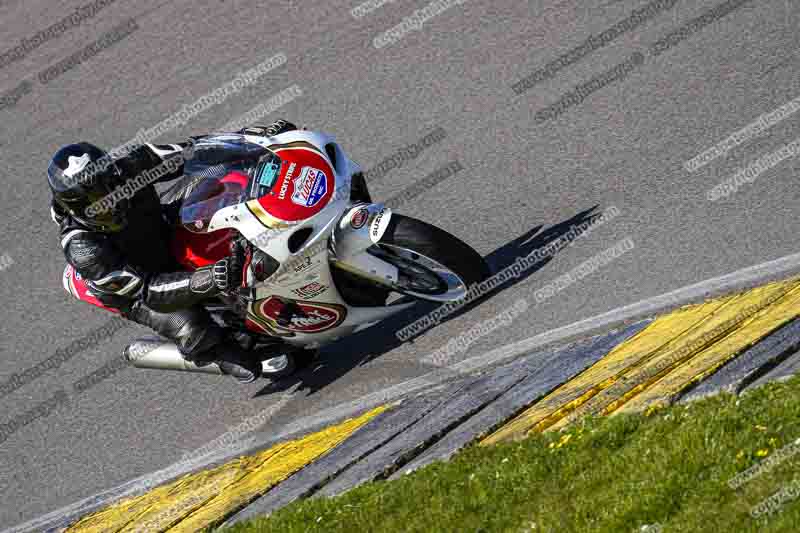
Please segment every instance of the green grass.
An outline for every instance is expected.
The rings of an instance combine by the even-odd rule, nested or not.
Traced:
[[[800,452],[734,491],[727,483],[736,474],[760,462],[779,449],[800,439],[800,378],[785,383],[768,385],[742,397],[722,395],[685,406],[679,405],[645,414],[592,419],[566,432],[533,436],[523,441],[488,447],[471,446],[448,462],[438,462],[398,480],[368,483],[334,499],[321,498],[299,501],[267,517],[235,526],[231,532],[370,531],[590,531],[617,532],[652,531],[679,532],[800,531],[800,499],[787,502],[775,513],[756,519],[749,514],[753,507],[800,478]]]

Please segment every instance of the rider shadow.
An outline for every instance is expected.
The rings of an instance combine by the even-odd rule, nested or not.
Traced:
[[[328,386],[353,369],[367,363],[396,348],[405,342],[413,342],[416,335],[404,341],[399,340],[396,333],[436,309],[440,305],[432,302],[418,302],[417,304],[361,332],[346,337],[323,349],[318,360],[314,365],[276,383],[271,383],[260,390],[256,396],[285,391],[300,382],[310,395]],[[583,224],[592,225],[602,213],[597,211],[597,204],[539,233],[545,225],[538,225],[484,257],[493,275],[514,264],[516,260],[546,246],[563,237],[575,227]],[[502,291],[522,282],[541,269],[555,257],[556,252],[549,255],[519,275],[499,285],[442,319],[439,324],[444,323],[465,313]],[[419,333],[423,334],[433,328],[428,328]]]

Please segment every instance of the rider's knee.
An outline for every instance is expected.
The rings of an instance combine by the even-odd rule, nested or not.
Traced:
[[[185,359],[196,362],[209,361],[214,360],[214,348],[222,342],[224,337],[223,330],[218,326],[212,322],[205,324],[193,321],[188,321],[176,334],[174,340],[181,354]]]
[[[134,321],[151,328],[160,335],[175,343],[182,356],[188,360],[197,361],[202,361],[210,350],[223,340],[223,331],[211,318],[206,310],[196,306],[168,313],[156,312],[140,302],[136,302],[132,307],[127,317]]]

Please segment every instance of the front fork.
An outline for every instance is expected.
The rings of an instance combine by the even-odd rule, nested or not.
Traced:
[[[339,221],[333,232],[331,239],[331,260],[337,267],[374,282],[391,287],[398,282],[398,268],[367,252],[368,248],[378,243],[388,227],[392,214],[391,209],[379,203],[377,204],[358,204],[349,209]]]

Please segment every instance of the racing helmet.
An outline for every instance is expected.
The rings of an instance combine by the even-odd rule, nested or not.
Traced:
[[[54,208],[90,229],[111,233],[117,232],[124,228],[127,222],[128,201],[124,199],[115,202],[109,208],[109,201],[99,203],[105,198],[118,186],[122,184],[122,173],[118,166],[105,151],[90,143],[82,142],[67,145],[59,149],[52,158],[48,167],[48,181],[53,197]]]

